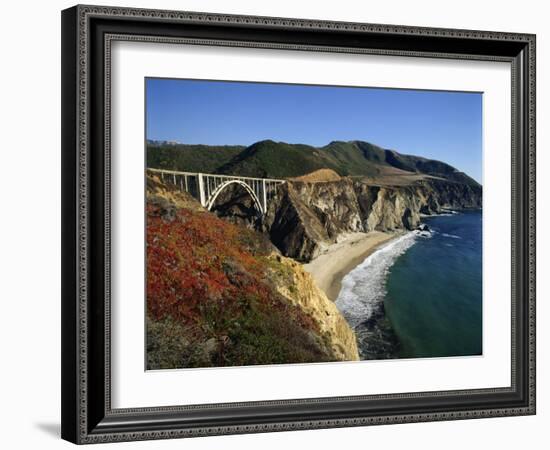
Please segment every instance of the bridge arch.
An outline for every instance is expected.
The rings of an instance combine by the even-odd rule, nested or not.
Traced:
[[[287,182],[283,179],[259,178],[218,174],[211,174],[148,168],[147,170],[153,174],[158,174],[162,181],[165,182],[165,177],[183,192],[187,192],[198,200],[202,206],[211,211],[217,198],[226,187],[231,184],[237,184],[243,187],[253,200],[254,206],[260,213],[262,217],[267,211],[268,202],[276,192],[277,186]]]
[[[217,198],[223,190],[227,187],[232,184],[237,184],[243,187],[252,198],[255,206],[261,214],[265,213],[263,206],[255,192],[247,183],[241,180],[237,179],[231,179],[233,180],[228,180],[217,186],[215,190],[211,193],[210,197],[206,200],[206,207],[209,212],[214,205]]]

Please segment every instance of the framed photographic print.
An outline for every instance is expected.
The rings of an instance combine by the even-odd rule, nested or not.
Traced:
[[[89,6],[76,6],[62,12],[62,185],[63,189],[62,352],[62,437],[76,443],[88,443],[535,414],[535,35]]]

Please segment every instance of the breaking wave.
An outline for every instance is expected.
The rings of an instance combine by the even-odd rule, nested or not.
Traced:
[[[372,316],[379,308],[386,295],[386,279],[390,268],[399,256],[409,249],[416,242],[417,236],[414,232],[409,232],[385,245],[366,258],[363,262],[345,276],[342,281],[342,288],[335,303],[353,329]]]

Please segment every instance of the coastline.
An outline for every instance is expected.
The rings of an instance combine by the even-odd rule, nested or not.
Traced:
[[[326,251],[308,263],[303,265],[303,268],[312,275],[317,285],[327,296],[333,302],[336,300],[341,289],[342,280],[344,276],[365,260],[370,255],[383,244],[403,234],[399,232],[387,232],[373,231],[368,233],[353,233],[349,235],[343,240],[334,244],[330,245]]]

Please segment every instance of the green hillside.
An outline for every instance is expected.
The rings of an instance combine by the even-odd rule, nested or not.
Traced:
[[[153,168],[192,172],[199,172],[212,173],[216,172],[219,167],[225,164],[245,149],[245,146],[220,146],[198,145],[176,144],[175,145],[165,144],[148,143],[147,148],[147,167]]]
[[[326,160],[316,147],[298,144],[277,143],[270,140],[264,140],[256,143],[248,147],[236,156],[230,161],[219,168],[219,173],[234,174],[238,174],[246,176],[250,176],[280,178],[293,177],[309,173],[320,168],[327,167],[333,168],[329,161]]]
[[[365,176],[374,177],[394,173],[404,173],[428,175],[474,186],[480,186],[476,181],[444,162],[411,155],[404,155],[392,150],[387,150],[364,141],[334,141],[323,147],[317,147],[301,144],[291,144],[269,140],[264,140],[253,144],[249,147],[239,146],[167,145],[148,145],[148,167],[197,172],[232,174],[246,176],[278,178],[298,177],[320,169],[331,169],[342,176]]]
[[[478,185],[478,183],[470,177],[464,173],[459,171],[448,164],[439,161],[411,155],[403,155],[391,150],[386,150],[386,162],[390,165],[406,171],[416,172],[444,178],[461,183]]]

